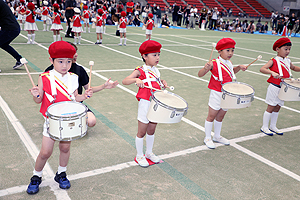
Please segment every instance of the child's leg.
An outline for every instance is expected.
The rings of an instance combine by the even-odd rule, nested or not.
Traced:
[[[219,138],[221,137],[220,132],[221,134],[222,121],[224,117],[227,112],[228,111],[224,111],[223,109],[220,109],[214,121],[214,138]]]
[[[276,125],[277,123],[279,112],[279,111],[281,107],[281,106],[277,105],[277,107],[276,105],[272,113],[271,114],[270,125],[270,129],[273,133],[274,132],[279,135],[283,135],[283,133],[279,131]]]
[[[35,171],[37,172],[41,172],[43,169],[48,159],[51,155],[53,151],[53,147],[55,142],[55,140],[54,140],[49,137],[43,136],[42,142],[42,146],[39,154],[36,160],[35,167]]]
[[[120,33],[120,41],[119,45],[122,45],[122,42],[123,38],[122,40],[123,34],[124,33]]]
[[[268,105],[268,106],[265,112],[264,111],[263,120],[263,126],[261,127],[261,131],[266,134],[272,136],[273,134],[274,133],[270,132],[269,127],[269,122],[271,118],[272,113],[274,110],[276,106],[274,106]]]
[[[213,123],[213,122],[218,114],[220,110],[215,110],[209,106],[209,109],[207,118],[205,122],[205,132],[207,140],[208,138],[211,139],[211,134]]]
[[[149,124],[141,123],[143,122],[138,121],[138,132],[136,138],[136,143],[137,157],[139,157],[143,156],[144,152],[143,154],[143,139],[146,134],[147,130]]]
[[[56,39],[56,30],[53,30],[53,40],[55,43]]]
[[[59,143],[60,154],[59,161],[59,165],[62,167],[66,167],[68,163],[70,155],[70,151],[71,141],[62,141],[60,142]]]
[[[60,31],[58,29],[56,32],[57,37],[57,41],[60,41],[61,40],[60,35]]]
[[[127,32],[123,33],[124,41],[124,45],[126,45],[126,33]]]
[[[81,40],[81,32],[79,32],[78,35],[78,44],[80,44]]]
[[[158,123],[155,123],[149,122],[147,129],[146,140],[146,149],[147,147],[146,152],[147,154],[151,154],[152,152],[153,147],[154,143],[154,135],[157,124]]]
[[[43,31],[46,31],[46,20],[44,20],[43,23]]]

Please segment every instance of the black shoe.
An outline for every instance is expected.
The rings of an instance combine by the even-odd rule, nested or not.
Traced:
[[[102,44],[102,42],[97,42],[94,44]]]
[[[16,69],[21,67],[25,64],[20,63],[22,62],[17,61],[15,65],[14,67],[13,65],[13,69]]]
[[[62,189],[67,189],[71,187],[71,185],[69,181],[66,176],[66,172],[63,172],[59,174],[57,172],[56,175],[54,178],[55,181],[59,183],[59,187]]]
[[[42,180],[42,178],[35,175],[31,178],[31,181],[27,189],[27,193],[30,194],[35,194],[39,192],[39,185],[41,184]]]
[[[74,38],[74,36],[70,35],[65,35],[65,37],[72,38]]]

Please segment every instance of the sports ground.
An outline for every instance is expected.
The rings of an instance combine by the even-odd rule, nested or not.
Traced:
[[[135,67],[143,64],[138,48],[145,39],[145,32],[139,27],[127,27],[127,46],[118,46],[119,37],[115,36],[116,26],[107,26],[102,45],[95,45],[96,39],[95,29],[91,29],[92,33],[83,33],[81,43],[78,47],[78,63],[82,65],[89,71],[89,61],[94,61],[92,76],[92,86],[102,85],[109,77],[120,82],[117,88],[96,93],[85,102],[97,116],[97,123],[95,127],[89,128],[86,136],[72,142],[67,174],[72,186],[67,190],[61,190],[53,179],[58,167],[58,146],[56,142],[53,153],[44,170],[43,180],[39,193],[30,197],[26,192],[41,144],[44,119],[39,112],[40,105],[33,102],[29,89],[32,87],[24,67],[13,71],[15,60],[4,51],[0,51],[0,78],[1,82],[0,101],[1,160],[0,165],[0,199],[190,199],[299,199],[300,175],[299,157],[300,147],[299,128],[300,102],[285,102],[285,106],[281,108],[277,125],[284,135],[267,136],[260,132],[263,114],[267,106],[264,101],[268,85],[266,81],[268,77],[258,71],[276,53],[271,49],[278,36],[180,29],[167,29],[157,28],[153,30],[152,39],[160,42],[163,46],[158,67],[162,78],[175,88],[174,93],[185,99],[189,105],[188,113],[178,124],[158,124],[155,135],[154,152],[165,162],[142,169],[133,160],[136,154],[135,145],[135,138],[137,130],[137,101],[135,97],[138,88],[134,85],[125,86],[121,84],[122,80],[131,73]],[[210,91],[207,87],[210,73],[201,78],[196,75],[209,59],[213,44],[224,37],[231,37],[237,42],[235,53],[232,59],[234,66],[241,64],[249,64],[261,54],[263,58],[250,66],[247,71],[237,73],[237,81],[249,84],[255,89],[255,99],[249,108],[229,110],[224,119],[221,135],[230,140],[230,146],[216,145],[216,149],[210,150],[204,144],[204,124],[208,110],[207,104]],[[36,84],[39,75],[50,64],[47,50],[52,41],[52,32],[36,31],[36,44],[27,45],[27,32],[22,31],[12,44],[15,49],[29,61],[28,68]],[[291,38],[293,46],[289,57],[294,65],[299,66],[300,38]],[[38,28],[42,31],[42,22],[37,22]],[[73,38],[62,38],[73,43]],[[214,50],[213,59],[218,56]],[[296,79],[300,76],[294,71]]]

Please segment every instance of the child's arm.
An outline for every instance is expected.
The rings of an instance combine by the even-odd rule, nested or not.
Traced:
[[[269,60],[265,65],[261,67],[260,72],[264,73],[265,74],[270,74],[275,78],[280,78],[280,75],[279,74],[275,72],[270,70],[269,68],[273,65],[273,61],[271,60]]]
[[[199,77],[203,77],[207,72],[208,74],[208,71],[212,70],[213,66],[213,65],[212,61],[208,61],[210,62],[207,62],[203,68],[199,70],[198,75]]]
[[[290,67],[293,71],[300,72],[300,67],[296,66],[291,63],[290,62]]]
[[[134,83],[139,87],[143,88],[144,86],[144,85],[143,81],[138,78],[140,76],[140,72],[138,70],[134,70],[131,75],[130,75],[123,80],[122,83],[122,84],[127,85],[129,85]]]
[[[86,90],[85,89],[85,93],[81,95],[78,94],[78,90],[76,89],[74,93],[75,99],[77,102],[80,102],[85,100],[91,97],[92,97],[93,93],[93,91],[91,87],[90,89]]]
[[[37,104],[38,102],[38,104],[42,102],[44,93],[43,91],[43,87],[42,78],[41,75],[38,80],[38,86],[31,87],[33,88],[29,90],[31,93],[33,97],[33,99]]]
[[[240,71],[240,70],[245,71],[247,68],[247,66],[243,65],[239,65],[233,68],[234,73],[236,73]]]
[[[111,79],[110,77],[105,83],[99,86],[93,87],[91,87],[93,92],[94,93],[100,91],[104,89],[110,89],[114,88],[119,84],[118,81],[113,81],[115,82],[110,81]],[[84,87],[86,91],[88,88],[88,84],[87,84]]]

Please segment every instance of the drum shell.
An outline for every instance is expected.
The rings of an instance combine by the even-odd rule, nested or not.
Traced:
[[[70,141],[78,139],[86,135],[87,129],[87,108],[83,105],[80,103],[74,102],[60,102],[60,103],[56,103],[51,105],[47,110],[46,114],[47,118],[47,131],[51,138],[55,140],[62,141]],[[76,105],[77,106],[81,106],[85,107],[83,112],[81,112],[78,114],[70,116],[60,116],[49,112],[49,108],[52,106],[56,106],[57,104],[61,104],[63,103],[67,106],[72,106]]]
[[[147,115],[147,117],[150,122],[161,123],[176,123],[180,122],[183,116],[187,114],[188,106],[187,102],[182,98],[179,96],[169,92],[167,93],[174,95],[183,100],[186,104],[186,108],[182,109],[183,108],[176,108],[166,105],[161,102],[156,98],[155,97],[155,92],[154,95],[152,97]]]
[[[278,96],[279,99],[285,101],[300,101],[300,88],[296,87],[297,86],[292,86],[287,83],[284,81],[281,86]]]
[[[240,95],[231,93],[223,89],[223,86],[222,89],[222,93],[220,107],[223,109],[235,109],[246,108],[251,106],[251,103],[254,99],[254,89],[249,85],[244,83],[238,82],[236,83],[241,84],[243,84],[248,86],[252,88],[253,89],[253,93],[248,95]],[[226,84],[235,83],[233,82],[228,82],[230,83],[226,83]]]

